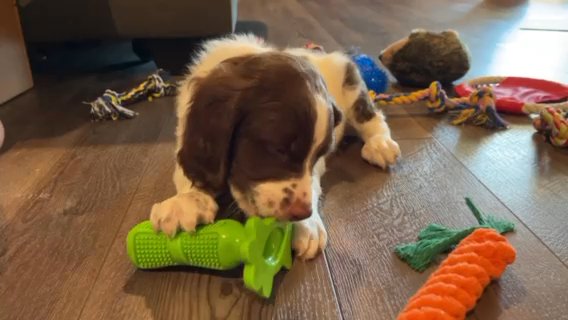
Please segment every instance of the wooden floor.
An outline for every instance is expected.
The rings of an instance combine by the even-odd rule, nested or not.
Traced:
[[[35,89],[0,107],[0,117],[7,129],[7,140],[0,153],[0,319],[267,319],[394,319],[409,297],[420,287],[432,269],[422,274],[413,271],[393,254],[394,245],[414,240],[419,230],[433,221],[459,228],[475,223],[462,198],[469,195],[486,211],[517,223],[517,232],[508,236],[518,251],[518,260],[486,291],[469,319],[489,320],[494,319],[568,319],[568,152],[552,148],[534,133],[529,120],[523,117],[507,117],[514,124],[509,131],[495,132],[471,126],[453,127],[442,117],[429,116],[422,106],[387,108],[389,122],[404,154],[401,162],[387,173],[368,166],[359,156],[360,143],[349,144],[332,159],[324,181],[325,197],[323,204],[324,219],[329,231],[329,245],[324,255],[311,262],[296,261],[290,271],[278,277],[273,299],[262,300],[244,289],[237,273],[209,273],[193,269],[147,272],[135,270],[125,254],[125,237],[130,227],[148,217],[150,206],[175,192],[171,182],[174,117],[171,97],[135,105],[141,116],[132,121],[89,123],[83,100],[94,97],[107,88],[128,88],[152,71],[150,64],[126,70],[77,76],[38,76]],[[240,13],[242,19],[263,21],[268,25],[269,39],[279,45],[302,45],[310,39],[331,50],[355,46],[372,55],[416,27],[431,29],[456,28],[471,48],[473,61],[470,77],[487,74],[535,76],[568,83],[568,32],[538,31],[520,28],[534,12],[560,14],[568,13],[568,3],[561,1],[536,2],[448,0],[279,0],[241,0]]]

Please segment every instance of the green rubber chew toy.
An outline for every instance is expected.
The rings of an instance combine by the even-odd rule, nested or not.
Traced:
[[[185,265],[220,270],[228,270],[244,264],[243,275],[245,286],[263,297],[270,297],[272,289],[274,276],[283,268],[290,269],[292,262],[291,244],[293,228],[293,224],[280,222],[273,218],[250,217],[244,225],[234,220],[220,220],[215,223],[198,227],[194,233],[180,232],[171,239],[161,232],[155,232],[150,222],[145,221],[135,226],[129,233],[127,237],[127,252],[134,265],[142,269],[153,269],[174,266]]]

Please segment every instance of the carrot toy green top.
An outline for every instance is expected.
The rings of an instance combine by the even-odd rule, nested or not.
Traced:
[[[494,229],[500,233],[506,233],[514,230],[514,224],[508,221],[499,219],[489,215],[485,215],[475,206],[470,198],[465,198],[466,203],[480,225],[462,229],[451,229],[438,224],[430,224],[419,233],[417,242],[399,245],[395,249],[395,253],[404,261],[417,271],[421,272],[427,269],[438,255],[449,250],[470,234],[475,230],[481,228],[490,228]]]
[[[485,287],[489,284],[491,280],[499,278],[507,266],[515,260],[516,251],[507,240],[494,229],[482,228],[476,230],[459,243],[457,247],[431,276],[409,301],[407,305],[397,318],[399,320],[464,320],[468,311],[473,309],[477,301],[481,296]]]
[[[470,199],[466,197],[466,203],[478,221],[480,225],[459,230],[454,230],[433,223],[420,232],[418,242],[397,246],[396,251],[397,255],[417,271],[423,271],[431,264],[436,255],[449,250],[457,244],[455,248],[443,262],[437,270],[432,273],[424,285],[409,300],[406,306],[398,315],[397,320],[464,320],[468,311],[473,309],[477,301],[481,296],[485,287],[493,280],[499,278],[509,264],[513,263],[516,257],[516,251],[503,235],[499,234],[514,230],[513,223],[490,216],[483,215]]]

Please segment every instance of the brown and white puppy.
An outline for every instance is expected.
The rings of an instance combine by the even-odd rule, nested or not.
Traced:
[[[222,192],[229,190],[242,210],[249,216],[273,216],[282,220],[295,221],[294,248],[298,256],[307,259],[315,257],[326,246],[327,234],[318,211],[318,200],[321,193],[320,178],[325,171],[325,158],[343,135],[346,124],[352,125],[365,141],[361,156],[372,163],[383,167],[395,162],[400,153],[398,146],[390,137],[390,132],[381,113],[374,111],[356,67],[347,56],[339,53],[321,54],[301,49],[281,51],[260,42],[253,36],[230,36],[206,43],[202,52],[190,68],[189,74],[181,84],[177,102],[178,117],[176,154],[177,159],[174,177],[177,195],[153,206],[150,218],[155,228],[173,236],[179,229],[191,231],[199,224],[213,222],[218,209],[214,197]]]

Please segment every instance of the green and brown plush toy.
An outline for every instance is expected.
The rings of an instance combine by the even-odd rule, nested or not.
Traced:
[[[383,64],[397,80],[400,85],[415,87],[426,87],[436,80],[443,85],[450,85],[456,80],[462,78],[468,71],[470,67],[470,59],[467,46],[461,41],[457,32],[453,30],[448,30],[437,33],[419,29],[415,29],[406,37],[391,44],[379,54],[379,59]]]

